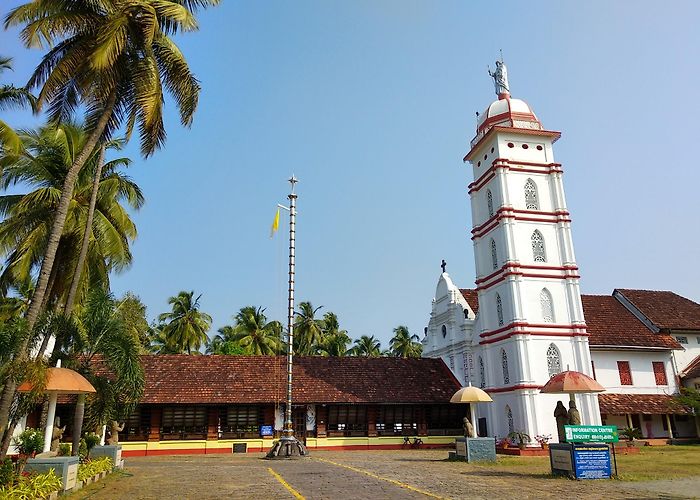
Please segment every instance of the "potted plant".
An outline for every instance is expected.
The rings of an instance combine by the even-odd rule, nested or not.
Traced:
[[[642,438],[641,430],[639,428],[631,427],[626,427],[620,431],[620,436],[624,437],[627,441],[627,446],[630,447],[634,446],[634,439]]]
[[[517,445],[521,450],[524,449],[527,444],[531,442],[531,437],[524,431],[520,430],[516,430],[509,433],[507,437],[510,441]]]
[[[548,449],[548,443],[552,436],[549,434],[545,435],[539,435],[535,436],[535,440],[539,443],[542,449]]]

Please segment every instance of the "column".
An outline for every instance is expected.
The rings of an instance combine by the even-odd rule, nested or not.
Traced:
[[[673,439],[674,436],[673,435],[671,421],[670,416],[669,414],[665,414],[664,416],[666,420],[667,427],[667,431],[669,439]]]
[[[377,406],[373,405],[369,405],[367,408],[367,433],[368,437],[375,437],[378,435],[376,427],[376,423],[378,410]]]
[[[317,438],[325,438],[327,435],[327,427],[328,409],[327,405],[316,405],[316,426]]]

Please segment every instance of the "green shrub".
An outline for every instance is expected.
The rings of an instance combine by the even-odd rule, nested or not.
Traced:
[[[52,468],[48,473],[41,474],[23,475],[19,477],[17,484],[10,486],[4,486],[0,487],[0,500],[44,499],[49,497],[52,493],[60,490],[63,483]]]
[[[91,460],[79,465],[77,476],[78,481],[84,481],[94,476],[103,472],[110,471],[113,469],[114,465],[111,458],[107,457],[101,457],[96,459]]]
[[[42,451],[44,444],[43,432],[37,429],[27,428],[18,436],[13,439],[14,444],[17,448],[20,455],[31,456]]]
[[[14,466],[10,458],[6,458],[0,465],[0,487],[5,486],[9,486],[13,483],[15,474],[14,470]]]
[[[58,456],[69,456],[71,452],[71,445],[68,443],[60,443],[59,445],[58,452]]]

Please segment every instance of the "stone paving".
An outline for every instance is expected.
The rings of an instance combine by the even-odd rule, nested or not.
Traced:
[[[446,461],[447,450],[314,452],[310,458],[286,461],[269,461],[256,454],[240,455],[206,455],[142,457],[126,458],[126,472],[113,474],[101,483],[93,484],[72,495],[70,499],[141,499],[180,498],[184,499],[239,498],[379,499],[450,498],[575,498],[689,498],[700,493],[700,477],[679,481],[662,481],[642,483],[625,483],[614,481],[575,481],[519,470],[499,471],[492,467]]]

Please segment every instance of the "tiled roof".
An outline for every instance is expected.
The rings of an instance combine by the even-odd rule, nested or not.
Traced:
[[[581,295],[589,340],[590,346],[629,346],[680,349],[680,345],[672,336],[661,333],[654,333],[648,328],[613,296],[593,295]]]
[[[474,289],[459,289],[462,295],[468,304],[475,314],[478,312],[479,307],[477,291]]]
[[[700,304],[679,295],[670,291],[660,291],[617,289],[616,291],[620,293],[630,302],[647,318],[656,326],[661,329],[696,330],[700,330]]]
[[[624,414],[664,414],[668,413],[679,414],[692,414],[688,408],[678,404],[672,396],[660,394],[656,395],[650,394],[615,394],[605,393],[598,395],[598,399],[601,413],[617,415]]]
[[[700,354],[694,360],[690,362],[686,368],[682,372],[680,377],[690,379],[696,378],[700,378]]]
[[[461,386],[441,359],[418,358],[408,359],[386,357],[374,358],[350,357],[295,357],[294,362],[293,401],[299,403],[446,403]],[[179,403],[184,404],[260,403],[280,401],[286,399],[286,358],[281,356],[169,355],[142,355],[146,381],[143,404]]]

